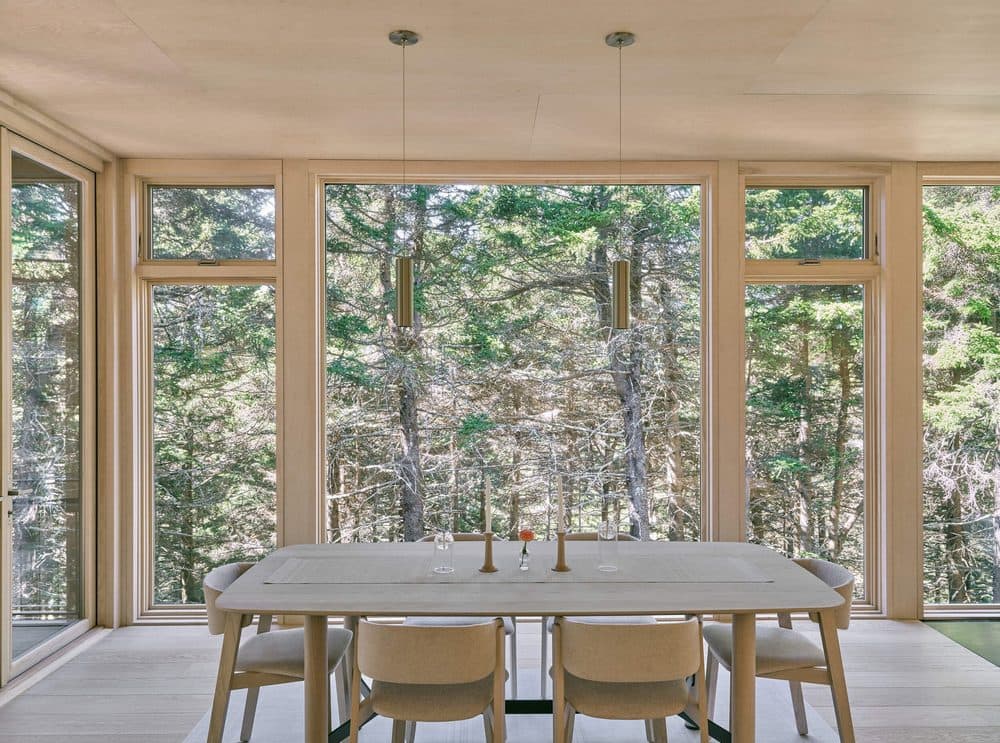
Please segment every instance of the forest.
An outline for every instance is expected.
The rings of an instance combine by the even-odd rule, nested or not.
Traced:
[[[546,539],[554,534],[556,478],[564,479],[570,529],[590,530],[607,517],[642,539],[699,540],[702,532],[703,193],[696,185],[328,185],[325,190],[326,508],[330,541],[414,540],[439,529],[482,530],[487,479],[491,486],[495,531],[508,538],[527,526]],[[154,598],[160,604],[201,602],[200,577],[218,563],[262,556],[275,544],[277,307],[270,284],[147,284],[152,311]],[[845,563],[863,579],[867,532],[866,431],[866,289],[859,284],[749,284],[746,289],[746,497],[748,538],[792,555],[818,555]],[[931,186],[924,199],[924,400],[925,592],[930,603],[1000,603],[1000,193],[992,186]],[[75,195],[50,188],[15,191],[13,324],[31,342],[15,360],[15,414],[34,422],[14,439],[24,466],[57,473],[56,458],[75,451],[78,421],[65,400],[75,372],[74,279],[51,261],[71,228],[59,215]],[[267,188],[153,187],[151,259],[275,258],[274,190]],[[750,188],[746,197],[747,258],[862,259],[867,256],[867,194],[860,188]],[[54,614],[75,601],[67,535],[50,525],[74,526],[75,471],[68,465],[63,486],[48,478],[45,514],[21,512],[16,544],[23,577],[18,590]],[[395,256],[411,255],[415,263],[415,316],[412,328],[395,324]],[[631,328],[611,329],[611,262],[631,260]],[[42,590],[37,585],[39,563],[53,576]]]
[[[13,186],[11,193],[11,291],[3,321],[9,324],[11,387],[11,485],[19,492],[12,504],[11,539],[13,549],[12,580],[15,655],[31,647],[33,637],[21,638],[18,625],[40,621],[54,627],[80,618],[82,609],[80,552],[81,548],[81,404],[80,183],[16,154],[12,163]]]
[[[925,601],[937,604],[1000,603],[1000,186],[949,185],[924,187],[924,478]]]

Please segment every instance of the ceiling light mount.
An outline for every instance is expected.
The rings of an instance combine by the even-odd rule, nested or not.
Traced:
[[[420,36],[415,32],[408,30],[403,29],[390,32],[388,36],[390,42],[398,46],[406,47],[416,45],[420,40]]]
[[[627,31],[616,31],[605,36],[605,42],[608,46],[619,49],[634,44],[636,40],[635,34]]]

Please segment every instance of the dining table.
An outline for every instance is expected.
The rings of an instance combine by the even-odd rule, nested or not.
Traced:
[[[223,652],[237,653],[242,616],[253,613],[304,617],[305,743],[335,743],[348,737],[351,724],[363,725],[366,721],[343,719],[331,730],[326,642],[329,617],[343,618],[345,628],[357,630],[359,618],[394,618],[410,616],[526,617],[672,615],[731,616],[733,637],[729,730],[711,721],[710,734],[714,740],[752,743],[755,739],[755,708],[756,622],[758,615],[805,612],[817,616],[842,743],[853,743],[854,738],[834,611],[845,600],[834,590],[784,556],[764,546],[734,542],[619,542],[616,571],[599,570],[599,543],[570,541],[566,543],[567,572],[555,572],[556,543],[532,542],[529,570],[519,570],[520,542],[493,542],[492,547],[496,572],[481,572],[484,550],[483,542],[453,543],[453,573],[434,573],[437,557],[434,543],[337,543],[288,546],[270,553],[226,589],[217,601],[218,607],[232,613]],[[509,699],[505,704],[507,714],[544,714],[553,711],[553,700]],[[562,725],[553,725],[554,741],[561,743]],[[342,695],[339,703],[342,717],[350,707]],[[351,662],[345,657],[342,673],[349,674]],[[231,667],[223,656],[220,669]]]

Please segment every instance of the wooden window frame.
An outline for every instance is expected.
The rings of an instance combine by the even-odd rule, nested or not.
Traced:
[[[699,187],[701,259],[700,312],[700,374],[701,416],[700,450],[701,481],[700,540],[715,540],[717,529],[713,517],[711,487],[718,481],[708,475],[711,465],[709,389],[712,350],[707,329],[714,286],[709,280],[714,257],[712,217],[715,211],[711,206],[718,173],[714,163],[698,161],[664,162],[635,161],[623,164],[622,179],[626,185],[690,185]],[[531,162],[491,163],[422,161],[407,164],[407,182],[430,184],[520,185],[601,184],[616,185],[619,181],[618,162],[567,163],[563,162]],[[381,161],[312,161],[309,172],[317,213],[316,253],[315,258],[319,282],[320,332],[317,364],[325,370],[325,242],[325,187],[336,184],[400,184],[401,163]],[[322,372],[316,392],[320,410],[316,437],[320,451],[320,474],[326,471],[326,377]],[[325,520],[325,481],[318,482],[322,511],[321,517]],[[326,541],[322,520],[318,527],[320,541]]]
[[[98,418],[97,387],[98,383],[97,334],[97,173],[33,141],[0,127],[1,182],[8,188],[11,184],[11,155],[15,152],[80,182],[80,253],[79,278],[80,312],[80,440],[81,533],[80,538],[82,590],[81,619],[16,659],[11,659],[11,649],[5,646],[1,654],[4,667],[0,676],[7,679],[22,673],[83,635],[95,625],[97,617],[97,480]],[[3,264],[0,268],[0,279],[4,287],[0,294],[9,299],[12,282],[10,264]],[[1,221],[6,234],[10,225],[10,196],[3,196],[4,214]],[[10,467],[11,450],[5,433],[2,456],[4,470]],[[11,589],[4,569],[0,586],[5,598],[0,603],[6,605]],[[9,398],[11,381],[9,374],[4,373],[2,382],[3,396]],[[5,323],[1,347],[10,348],[10,326]],[[0,642],[7,642],[9,637],[6,627],[0,627]],[[9,430],[10,421],[4,408],[4,431]],[[9,241],[10,235],[4,234],[3,241]]]
[[[864,368],[863,391],[865,511],[864,536],[865,591],[862,598],[855,600],[855,613],[881,614],[883,590],[883,573],[880,528],[883,506],[880,490],[881,453],[879,444],[881,425],[880,389],[882,346],[879,318],[882,313],[881,270],[881,237],[884,231],[885,179],[881,169],[865,172],[861,167],[847,174],[832,166],[826,174],[817,167],[770,166],[760,164],[743,169],[740,178],[741,207],[740,238],[743,268],[742,290],[738,299],[741,306],[741,324],[745,322],[746,289],[752,285],[860,285],[864,293]],[[753,188],[866,188],[865,221],[867,256],[859,259],[822,259],[817,263],[804,264],[797,258],[775,259],[754,259],[746,257],[745,210],[747,190]],[[741,500],[741,542],[746,540],[746,497]],[[745,442],[745,416],[746,394],[745,383],[741,376],[742,429]],[[744,477],[741,495],[745,496],[746,483]],[[744,351],[741,367],[745,364],[745,336]]]
[[[132,307],[134,394],[133,432],[133,479],[137,495],[131,505],[129,551],[135,573],[122,586],[131,588],[126,623],[174,623],[178,621],[204,621],[204,605],[155,603],[153,592],[155,568],[153,426],[153,375],[152,318],[153,287],[157,285],[272,285],[275,289],[275,323],[276,345],[275,369],[276,461],[276,546],[283,546],[283,445],[284,425],[283,406],[284,357],[283,350],[282,215],[283,211],[281,161],[130,161],[126,174],[132,212],[131,251],[133,258]],[[196,259],[150,259],[144,246],[151,245],[150,188],[156,186],[274,187],[275,197],[275,260],[219,260],[209,265]]]

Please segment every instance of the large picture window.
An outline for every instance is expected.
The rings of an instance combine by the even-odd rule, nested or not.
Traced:
[[[676,540],[699,538],[701,531],[701,344],[702,188],[696,185],[602,186],[337,185],[326,187],[327,534],[334,541],[414,539],[435,528],[481,531],[487,479],[493,493],[494,531],[510,536],[527,525],[543,536],[554,532],[556,478],[563,477],[571,528],[588,531],[607,515],[637,535]],[[415,312],[412,329],[396,326],[394,256],[413,255],[415,267]],[[611,330],[611,261],[622,258],[631,260],[631,329]]]
[[[924,187],[923,277],[924,281],[924,541],[925,565],[924,598],[928,604],[1000,604],[1000,187],[993,185],[937,185]]]

